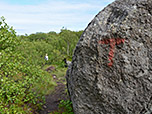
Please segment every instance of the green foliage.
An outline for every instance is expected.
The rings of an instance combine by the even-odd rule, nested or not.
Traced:
[[[62,68],[57,66],[55,71],[54,71],[50,73],[51,75],[55,74],[57,76],[58,80],[65,80],[65,76],[66,74],[67,68]]]
[[[62,29],[60,33],[60,37],[61,35],[60,39],[61,43],[60,44],[62,47],[62,51],[68,55],[66,56],[72,56],[73,52],[73,48],[75,47],[75,42],[76,44],[79,38],[75,35],[77,34],[72,33],[72,31],[64,29]]]
[[[9,27],[6,23],[4,17],[2,17],[0,23],[0,74],[0,113],[3,114],[31,114],[33,109],[38,109],[42,104],[43,101],[44,103],[43,93],[39,93],[39,90],[35,86],[42,83],[48,83],[45,78],[43,77],[50,77],[50,75],[45,73],[44,72],[44,71],[40,69],[40,67],[32,63],[34,62],[27,61],[27,57],[22,56],[22,52],[21,54],[20,51],[17,51],[17,47],[21,45],[20,41],[16,36],[16,34],[12,27]],[[54,85],[54,83],[49,83],[49,87]],[[50,78],[49,82],[53,82],[50,80],[53,78]],[[30,60],[30,56],[28,59]]]
[[[15,30],[11,27],[9,27],[5,21],[5,17],[1,17],[0,24],[0,81],[0,114],[33,114],[33,109],[36,110],[41,107],[42,103],[44,103],[44,96],[50,92],[56,84],[53,81],[51,74],[48,73],[42,69],[44,66],[52,64],[56,65],[59,69],[64,66],[63,59],[66,58],[71,60],[74,48],[79,38],[83,31],[76,32],[64,29],[62,29],[60,33],[53,32],[45,33],[36,33],[36,34],[16,36]],[[63,100],[59,107],[64,107],[65,113],[62,114],[74,114],[70,110],[70,102],[65,101],[64,103]],[[53,73],[57,74],[60,78],[65,75],[66,69],[62,68],[62,71],[57,70]],[[45,61],[44,57],[47,52],[50,60]]]
[[[59,108],[63,108],[64,110],[65,111],[61,114],[75,114],[73,113],[72,102],[70,100],[66,100],[65,102],[65,100],[61,100],[59,106]]]
[[[62,29],[60,33],[53,32],[45,33],[40,33],[32,34],[28,36],[19,36],[19,40],[20,39],[22,44],[19,46],[17,50],[22,53],[22,56],[28,59],[28,61],[34,62],[32,63],[34,64],[43,67],[46,62],[44,59],[45,54],[47,53],[49,57],[49,59],[47,62],[47,64],[53,64],[57,65],[64,66],[62,61],[63,61],[64,58],[70,59],[71,60],[74,49],[83,31],[80,31],[76,32],[64,29]],[[30,57],[31,59],[31,60],[29,59]]]
[[[33,34],[29,35],[29,39],[28,40],[33,41],[37,41],[40,40],[38,41],[42,40],[46,40],[44,39],[48,36],[44,33],[38,32],[35,34]]]
[[[13,28],[14,27],[9,27],[5,21],[5,18],[3,17],[1,17],[0,26],[0,52],[5,51],[5,52],[12,51],[18,44],[18,40],[16,36],[16,34]]]
[[[72,102],[69,100],[61,100],[59,106],[59,110],[57,111],[55,111],[49,114],[74,114],[72,106]]]

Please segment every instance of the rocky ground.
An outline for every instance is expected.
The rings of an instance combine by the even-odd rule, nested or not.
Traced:
[[[46,97],[46,102],[43,106],[43,108],[40,112],[39,110],[39,114],[48,114],[54,111],[57,111],[58,109],[58,104],[59,104],[61,100],[68,100],[69,98],[66,91],[66,84],[65,86],[63,79],[62,81],[57,79],[53,79],[56,81],[57,85],[55,88],[55,90],[48,95]]]

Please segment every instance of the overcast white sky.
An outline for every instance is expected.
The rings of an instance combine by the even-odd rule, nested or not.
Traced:
[[[47,32],[52,31],[59,32],[60,30],[63,26],[68,29],[77,31],[78,30],[84,30],[88,23],[93,19],[96,14],[110,3],[111,3],[115,0],[65,0],[15,0],[0,0],[0,17],[3,16],[6,18],[6,21],[9,25],[14,27],[17,33],[18,34],[22,34],[24,35],[25,33],[29,34],[39,32]]]

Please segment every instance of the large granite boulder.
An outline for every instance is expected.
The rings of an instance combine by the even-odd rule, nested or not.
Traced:
[[[91,22],[85,30],[80,39],[77,45],[73,56],[72,63],[67,72],[67,80],[68,90],[72,101],[75,114],[152,114],[152,0],[117,0],[109,5],[100,12]]]

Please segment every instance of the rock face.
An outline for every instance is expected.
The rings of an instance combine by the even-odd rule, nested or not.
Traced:
[[[100,12],[91,22],[85,30],[80,39],[76,47],[73,57],[71,65],[67,72],[67,77],[68,89],[72,101],[75,114],[152,114],[152,0],[117,0],[109,5]]]

